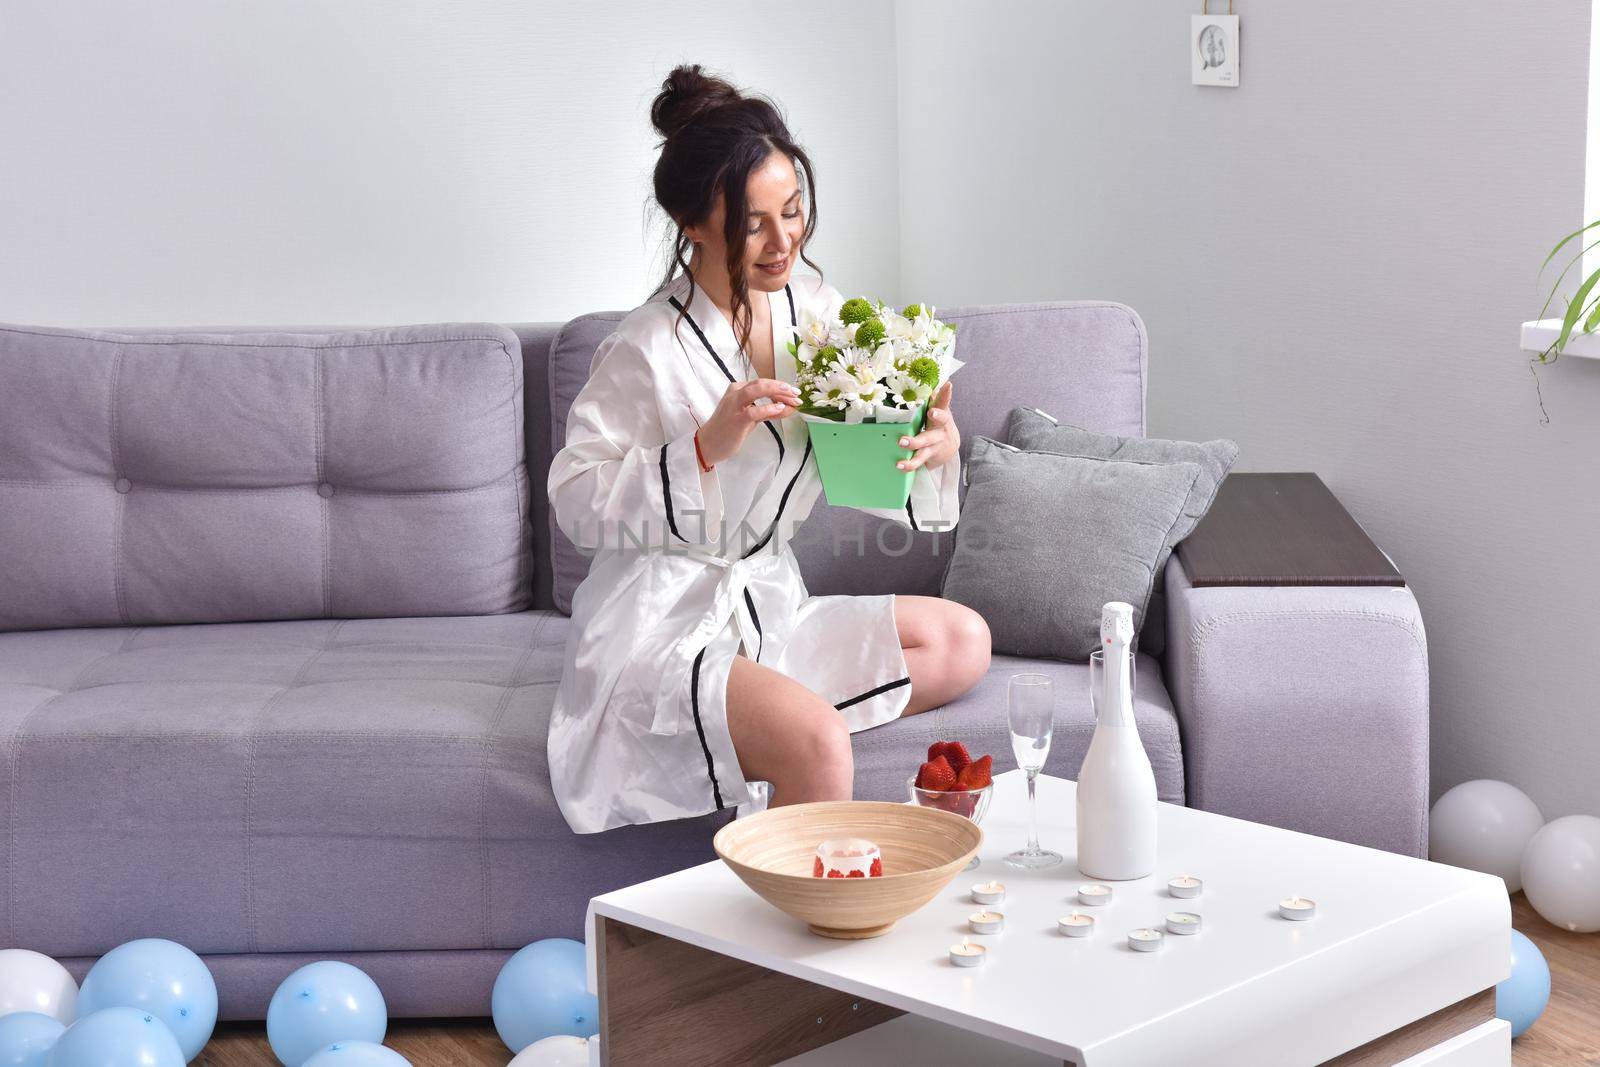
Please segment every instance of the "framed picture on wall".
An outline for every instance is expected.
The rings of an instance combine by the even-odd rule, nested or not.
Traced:
[[[1239,80],[1239,17],[1235,15],[1203,15],[1191,16],[1191,40],[1190,49],[1192,80],[1194,85],[1237,87]]]

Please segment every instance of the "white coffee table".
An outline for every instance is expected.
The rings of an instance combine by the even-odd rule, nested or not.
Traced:
[[[1089,1067],[1338,1064],[1473,1067],[1510,1064],[1509,1026],[1493,1017],[1493,989],[1510,971],[1510,908],[1503,881],[1491,876],[1167,804],[1159,806],[1159,868],[1150,878],[1114,884],[1114,903],[1093,910],[1076,905],[1074,782],[1042,775],[1038,784],[1041,842],[1068,857],[1057,869],[1030,873],[1007,867],[1000,857],[1026,841],[1026,779],[1016,770],[997,776],[978,868],[961,874],[932,901],[879,939],[844,941],[821,938],[757,897],[720,860],[593,898],[587,922],[590,988],[601,998],[601,1053],[609,1065],[719,1064],[884,1062],[885,1045],[959,1037],[994,1049],[996,1063],[1063,1062]],[[968,935],[971,885],[994,878],[1007,885],[1004,933]],[[1163,926],[1167,912],[1201,913],[1204,930],[1194,937],[1168,936],[1159,952],[1138,954],[1126,946],[1129,929]],[[955,968],[947,950],[965,936],[990,947],[982,968]],[[1058,934],[1055,919],[1075,909],[1096,915],[1097,931],[1085,940]],[[1304,923],[1281,919],[1277,902],[1294,894],[1316,900],[1317,915]],[[1203,896],[1183,901],[1167,895],[1166,880],[1185,872],[1204,880]]]

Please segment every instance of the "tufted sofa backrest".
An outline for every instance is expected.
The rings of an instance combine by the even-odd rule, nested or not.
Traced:
[[[472,615],[524,610],[531,604],[532,537],[526,464],[522,351],[517,333],[503,325],[462,323],[314,332],[132,331],[74,330],[0,324],[0,630],[284,619]]]

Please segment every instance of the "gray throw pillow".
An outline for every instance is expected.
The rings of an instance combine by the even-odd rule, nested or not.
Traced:
[[[1189,493],[1180,522],[1174,527],[1171,538],[1156,562],[1156,582],[1147,626],[1140,630],[1139,650],[1156,655],[1164,649],[1165,613],[1163,576],[1167,560],[1175,546],[1192,532],[1210,508],[1219,488],[1236,461],[1240,450],[1234,441],[1221,438],[1203,443],[1105,434],[1062,423],[1038,408],[1017,407],[1010,413],[1008,443],[1023,449],[1094,458],[1160,463],[1191,462],[1200,465],[1202,472]]]
[[[1136,628],[1142,624],[1157,570],[1174,527],[1185,520],[1184,505],[1202,472],[1199,464],[1104,460],[1020,449],[977,435],[966,466],[967,491],[953,551],[943,579],[941,595],[979,611],[990,627],[995,652],[1082,661],[1100,645],[1099,627],[1102,605],[1111,600],[1133,604]]]

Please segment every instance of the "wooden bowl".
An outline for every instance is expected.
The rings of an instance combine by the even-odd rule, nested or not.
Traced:
[[[807,923],[812,932],[833,938],[858,939],[879,936],[891,930],[897,920],[926,904],[964,868],[982,843],[982,830],[971,820],[950,812],[907,804],[866,801],[804,803],[777,807],[728,823],[713,837],[716,853],[751,889],[778,909]],[[814,878],[813,863],[817,846],[826,839],[861,836],[875,842],[881,850],[884,874],[875,878]]]

